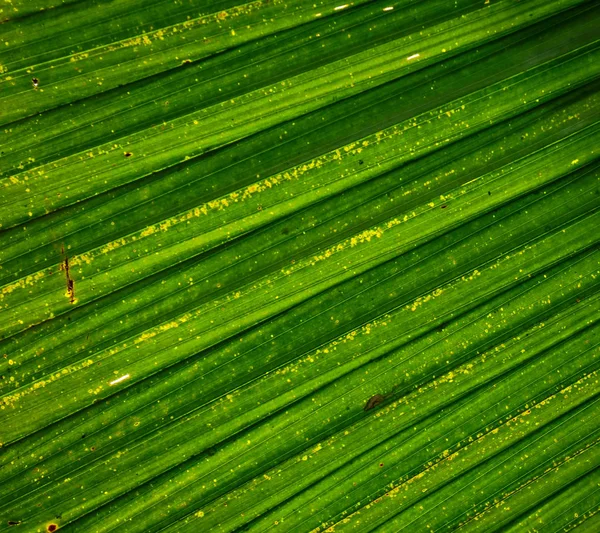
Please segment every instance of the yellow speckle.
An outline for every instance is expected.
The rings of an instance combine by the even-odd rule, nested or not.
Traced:
[[[74,62],[79,61],[83,59],[85,59],[89,57],[89,53],[79,53],[81,54],[77,54],[73,55],[70,59],[70,62]]]
[[[153,234],[157,232],[157,230],[155,226],[149,226],[143,230],[140,234],[140,237],[146,237]]]

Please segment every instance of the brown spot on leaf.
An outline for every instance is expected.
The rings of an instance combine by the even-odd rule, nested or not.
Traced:
[[[386,398],[382,395],[380,394],[376,394],[370,398],[366,403],[364,407],[365,412],[366,411],[372,409],[382,403],[385,399]]]
[[[71,304],[75,303],[75,298],[74,281],[70,274],[70,270],[68,256],[65,256],[64,260],[61,264],[60,269],[64,271],[65,273],[67,288],[67,294]],[[64,253],[64,246],[62,249]]]

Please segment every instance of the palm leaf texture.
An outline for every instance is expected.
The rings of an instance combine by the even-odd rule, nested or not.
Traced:
[[[356,0],[347,4],[325,0],[258,0],[243,4],[228,0],[3,0],[0,6],[0,464],[0,531],[362,532],[600,530],[599,244],[600,238],[600,4],[581,0]]]

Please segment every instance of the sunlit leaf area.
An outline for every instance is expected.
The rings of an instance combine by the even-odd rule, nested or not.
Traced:
[[[587,0],[252,0],[0,0],[0,532],[37,532],[325,533],[534,532],[600,532],[600,30],[600,2]]]

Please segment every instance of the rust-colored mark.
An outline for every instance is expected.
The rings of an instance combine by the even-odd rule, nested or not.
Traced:
[[[385,399],[386,398],[382,395],[380,394],[376,394],[370,398],[366,403],[363,410],[367,411],[374,408],[382,403]]]
[[[127,158],[131,157],[133,155],[132,152],[126,151],[125,153],[124,151],[124,156]]]
[[[65,258],[61,265],[60,269],[65,271],[66,282],[67,286],[67,294],[71,304],[75,303],[74,281],[71,276],[70,273],[69,261],[68,256],[65,255]],[[65,246],[61,247],[61,251],[64,255],[64,247]]]
[[[9,520],[7,524],[9,525],[7,526],[16,526],[21,524],[21,521]]]
[[[35,77],[33,79],[32,77],[32,82],[34,89],[37,89],[39,85],[39,79]]]
[[[47,526],[47,531],[49,532],[53,532],[57,530],[59,525],[52,523]]]

